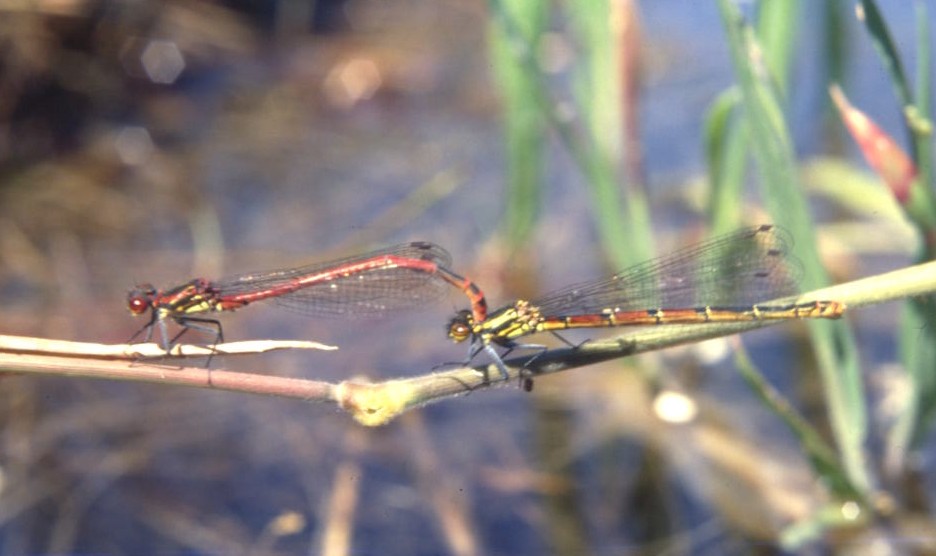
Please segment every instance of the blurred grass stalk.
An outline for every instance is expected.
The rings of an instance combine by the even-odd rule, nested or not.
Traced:
[[[917,64],[916,69],[916,87],[911,87],[885,21],[873,0],[862,0],[859,15],[891,80],[894,91],[901,108],[910,154],[904,153],[896,142],[880,133],[874,139],[875,151],[862,145],[864,138],[852,129],[852,133],[871,165],[888,186],[923,240],[916,259],[918,263],[936,259],[936,195],[933,178],[931,82],[931,35],[926,2],[919,0],[915,3]],[[894,479],[904,470],[906,454],[926,438],[936,414],[936,297],[929,295],[907,300],[902,312],[898,342],[902,362],[912,385],[906,405],[895,425],[886,435],[885,471]],[[911,159],[909,171],[899,167],[895,169],[895,160]],[[888,146],[883,160],[881,144]]]
[[[582,175],[589,193],[598,237],[614,268],[622,268],[651,258],[649,212],[642,186],[638,144],[636,68],[638,53],[636,6],[632,0],[593,0],[562,5],[570,15],[576,48],[573,103],[555,102],[541,64],[541,44],[554,4],[537,0],[489,0],[492,61],[502,94],[508,174],[503,225],[511,252],[526,249],[538,223],[544,178],[545,150],[550,147],[544,138],[547,131],[553,132]],[[577,498],[574,489],[565,496],[552,496],[553,511],[549,512],[554,548],[561,552],[582,552],[587,545],[580,522],[581,509],[566,503]],[[552,440],[542,455],[544,462],[555,461],[554,451],[570,451],[575,442],[565,421],[550,419],[549,397],[537,396],[539,434]],[[568,467],[548,468],[550,472],[563,476],[572,472]],[[622,186],[622,163],[631,179]]]
[[[718,4],[724,24],[738,83],[739,109],[737,120],[748,140],[739,142],[751,150],[756,162],[762,197],[774,221],[789,229],[796,239],[794,253],[804,266],[803,288],[809,290],[828,285],[829,279],[818,254],[809,208],[799,184],[797,163],[788,130],[781,100],[783,87],[776,84],[787,72],[783,66],[789,58],[789,50],[795,42],[795,26],[790,20],[794,13],[790,8],[769,14],[780,23],[762,20],[762,26],[768,28],[779,27],[784,32],[771,34],[772,46],[787,53],[772,56],[759,41],[753,28],[745,21],[736,4],[728,0],[719,0]],[[856,492],[867,494],[874,484],[866,459],[867,418],[864,389],[853,335],[846,322],[810,322],[809,329],[818,363],[833,432],[850,484],[847,489],[832,483],[828,486],[839,496],[847,497]],[[730,156],[733,163],[743,163],[744,156],[737,154]],[[721,220],[731,220],[737,208],[731,208]],[[730,175],[743,177],[743,170],[732,170]],[[723,199],[729,195],[721,194],[716,198]],[[730,173],[722,168],[721,176]],[[760,4],[767,7],[777,2]],[[728,226],[720,221],[715,226]]]
[[[720,207],[716,204],[730,198],[745,172],[731,164],[744,164],[745,156],[731,149],[748,147],[731,134],[746,135],[757,162],[763,194],[774,219],[791,230],[798,239],[795,254],[805,263],[806,277],[802,286],[811,290],[827,281],[812,242],[803,240],[813,237],[806,204],[797,185],[796,164],[780,101],[783,82],[769,56],[735,5],[728,0],[719,0],[741,92],[731,91],[716,102],[709,116],[707,142],[714,193],[710,216],[715,227],[729,226],[737,210],[735,206]],[[917,36],[917,83],[915,90],[910,85],[885,22],[873,0],[862,0],[858,14],[881,59],[902,109],[911,156],[869,118],[850,105],[840,87],[830,88],[839,113],[873,169],[887,186],[923,239],[917,262],[936,259],[936,195],[933,190],[932,150],[930,34],[926,2],[916,2]],[[867,416],[863,384],[853,338],[845,323],[810,323],[834,434],[840,452],[848,484],[831,474],[828,457],[818,458],[814,442],[800,437],[817,473],[826,477],[831,490],[841,498],[867,498],[877,486],[871,476],[863,446],[866,440]],[[931,294],[908,300],[901,322],[898,341],[904,365],[913,386],[897,424],[887,432],[885,467],[892,479],[903,473],[905,453],[924,438],[936,413],[936,300]],[[792,29],[783,17],[777,28]]]
[[[637,46],[632,1],[596,0],[567,6],[580,55],[575,66],[574,109],[580,120],[568,117],[552,99],[537,57],[552,5],[532,0],[489,0],[492,22],[492,57],[503,94],[509,174],[504,228],[513,249],[526,245],[537,223],[541,204],[547,131],[553,130],[582,172],[590,190],[598,233],[613,263],[620,268],[650,258],[648,208],[633,150],[623,187],[620,168],[626,150],[636,148],[625,139],[636,139],[634,68],[631,58]],[[734,1],[718,0],[738,83],[714,103],[707,120],[706,143],[712,191],[708,214],[713,232],[722,233],[737,227],[744,218],[742,195],[749,155],[754,157],[762,198],[774,221],[791,231],[796,239],[794,254],[804,265],[803,289],[814,290],[830,282],[818,253],[809,208],[799,184],[799,170],[784,113],[784,99],[800,17],[800,2],[759,2],[757,33],[745,20]],[[868,499],[877,484],[866,459],[868,421],[865,392],[854,337],[846,322],[810,322],[809,328],[843,472],[827,484],[840,499]],[[915,104],[896,53],[873,1],[862,0],[866,26],[887,66],[902,104],[919,174],[904,208],[926,240],[919,260],[931,260],[936,252],[936,204],[933,200],[929,107],[929,34],[925,2],[918,0],[918,100]],[[921,424],[930,420],[936,406],[935,339],[910,341],[923,329],[931,337],[936,332],[936,303],[928,298],[911,302],[901,327],[901,347],[907,369],[918,387],[902,433],[905,439],[921,438]],[[843,65],[842,34],[827,38],[825,55],[830,72],[839,73]],[[812,458],[817,475],[830,478],[831,455],[817,452],[814,436],[803,447]],[[840,1],[828,10],[848,9]]]
[[[592,0],[570,4],[569,11],[576,37],[582,46],[583,58],[576,68],[574,96],[591,149],[598,160],[598,169],[590,174],[587,184],[591,191],[595,214],[604,248],[617,269],[650,259],[652,255],[650,215],[641,174],[637,113],[638,99],[638,63],[640,44],[637,12],[635,2],[628,0]]]
[[[928,295],[908,300],[904,306],[901,318],[899,344],[901,359],[913,385],[910,403],[887,439],[888,444],[884,464],[889,475],[894,476],[903,468],[908,450],[925,439],[936,415],[936,296]],[[911,207],[908,212],[924,239],[916,259],[918,263],[936,259],[936,195],[934,191],[931,88],[932,72],[931,32],[926,1],[918,0],[915,5],[917,26],[917,54],[915,103],[905,107],[906,123],[912,142],[914,159],[917,167],[917,178],[911,186]],[[926,338],[920,336],[920,330],[925,331]]]
[[[708,206],[708,215],[710,230],[713,234],[724,234],[736,229],[743,223],[744,209],[743,204],[745,179],[747,175],[747,161],[750,154],[749,137],[749,127],[741,116],[743,99],[738,87],[731,87],[720,95],[712,105],[707,115],[705,128],[705,149],[707,157],[709,182],[711,189]],[[790,63],[795,43],[794,38],[800,11],[800,2],[795,0],[780,2],[768,2],[759,4],[757,35],[763,48],[764,64],[782,94],[788,89]]]
[[[542,81],[522,63],[515,50],[526,49],[532,55],[539,50],[551,4],[537,0],[502,0],[493,8],[501,11],[503,17],[494,20],[490,33],[490,47],[495,76],[500,87],[503,110],[507,173],[506,203],[502,226],[513,251],[528,243],[538,220],[542,198],[543,170],[543,153],[546,124],[541,117],[541,110],[536,101],[543,93],[539,90]],[[497,23],[500,19],[513,22],[513,28]]]
[[[635,152],[636,146],[633,99],[624,100],[624,91],[633,92],[634,64],[623,64],[622,60],[636,59],[636,41],[629,40],[636,32],[633,3],[627,1],[597,0],[567,6],[576,31],[575,44],[582,46],[575,70],[576,77],[574,112],[581,120],[568,117],[553,98],[541,67],[539,47],[550,15],[551,4],[532,0],[489,0],[492,23],[492,59],[502,92],[508,160],[507,209],[504,216],[504,225],[512,250],[525,246],[537,222],[542,197],[545,131],[553,131],[582,173],[591,195],[598,235],[614,266],[620,268],[651,258],[649,215],[645,195],[639,183],[629,183],[622,187],[621,170],[625,143]],[[637,158],[630,158],[630,176],[640,175]],[[621,84],[623,66],[630,68],[627,85]],[[633,118],[625,123],[624,114]]]

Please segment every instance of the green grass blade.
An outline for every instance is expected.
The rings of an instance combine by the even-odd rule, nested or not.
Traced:
[[[622,49],[632,45],[622,40],[613,22],[626,16],[613,10],[636,9],[624,3],[612,2],[608,0],[593,0],[570,5],[568,9],[584,54],[583,63],[577,68],[575,84],[575,98],[594,157],[600,160],[600,171],[592,173],[588,180],[597,224],[603,244],[616,265],[632,265],[650,257],[650,217],[646,197],[639,183],[623,183],[623,172],[618,171],[624,158],[623,82],[622,69]]]
[[[767,382],[739,343],[735,351],[735,364],[742,377],[764,404],[780,418],[796,437],[813,467],[837,497],[844,499],[861,500],[862,494],[854,487],[836,454],[817,431],[790,405],[788,401]]]
[[[622,93],[620,70],[620,54],[609,20],[612,8],[608,0],[593,0],[570,7],[569,12],[585,55],[576,72],[575,93],[578,105],[582,110],[584,126],[594,142],[594,146],[600,150],[611,160],[620,160],[623,146],[622,113],[621,107]]]
[[[761,61],[761,50],[753,35],[753,31],[731,0],[718,0],[727,33],[732,57],[743,98],[744,116],[751,138],[751,147],[755,156],[765,203],[776,221],[792,231],[797,240],[793,253],[803,262],[804,270],[803,288],[811,289],[825,285],[828,279],[817,252],[807,203],[798,184],[796,161],[777,94]],[[833,430],[851,483],[862,492],[868,492],[872,483],[863,448],[867,433],[867,416],[864,404],[865,397],[854,338],[846,323],[813,323],[809,327],[823,382]]]
[[[936,196],[932,188],[931,136],[933,127],[930,115],[929,84],[930,71],[929,66],[929,28],[926,9],[917,3],[917,44],[919,49],[918,68],[918,92],[927,95],[915,101],[900,58],[885,22],[873,0],[862,0],[862,19],[885,68],[889,74],[906,122],[908,140],[919,171],[921,161],[926,165],[917,180],[911,185],[909,197],[905,204],[908,215],[922,229],[924,236],[936,237]],[[928,246],[928,258],[936,257],[936,241],[931,241]]]
[[[541,82],[528,72],[512,51],[515,38],[509,36],[502,26],[492,24],[490,34],[491,59],[502,97],[507,163],[506,199],[503,226],[509,244],[515,249],[527,243],[538,219],[542,197],[545,125],[539,108],[529,100],[538,96]],[[549,13],[549,4],[532,0],[500,0],[501,9],[517,24],[516,31],[533,51],[538,47]]]
[[[711,189],[708,208],[710,228],[714,234],[722,234],[736,228],[742,223],[743,213],[742,200],[749,152],[748,141],[748,129],[741,117],[731,117],[739,111],[740,96],[736,90],[729,90],[722,94],[711,107],[706,124],[706,149],[709,165],[709,182]],[[763,39],[765,64],[774,80],[782,90],[786,90],[800,6],[798,1],[793,0],[785,2],[769,2],[759,4],[758,24],[759,34]]]
[[[922,128],[918,125],[914,127],[919,136],[916,146],[916,161],[921,182],[933,186],[933,176],[932,129],[932,88],[931,84],[932,74],[931,61],[932,57],[929,15],[926,2],[919,0],[916,4],[917,38],[916,44],[917,52],[915,104],[916,112],[916,121],[931,122]]]
[[[870,34],[875,48],[882,59],[886,70],[891,76],[891,82],[899,100],[904,107],[913,105],[913,99],[906,75],[895,46],[884,20],[878,9],[874,0],[861,0],[862,18],[866,28]]]
[[[726,233],[740,226],[743,215],[743,191],[747,154],[747,128],[739,122],[740,96],[736,87],[722,93],[710,107],[705,124],[705,148],[707,161],[710,193],[708,205],[708,216],[711,232],[716,235]]]
[[[930,430],[936,409],[936,304],[932,295],[909,300],[904,306],[901,316],[898,340],[901,360],[908,373],[911,385],[904,410],[886,437],[884,464],[889,474],[896,474],[903,468],[906,455],[910,448]],[[931,115],[930,84],[931,70],[930,35],[927,10],[924,2],[918,2],[916,6],[917,28],[917,68],[916,109],[920,118],[930,121]],[[931,138],[917,132],[916,153],[918,172],[918,182],[912,186],[918,190],[926,184],[932,184],[932,169]],[[921,250],[918,260],[932,259],[935,253],[931,242]],[[918,193],[914,199],[911,189],[911,200],[907,209],[911,214],[915,207],[920,208],[920,198],[926,203],[926,198]],[[913,219],[925,234],[926,228],[918,217]]]
[[[759,2],[758,6],[759,10],[757,28],[757,33],[765,55],[765,63],[782,92],[786,92],[789,78],[790,62],[794,52],[796,32],[799,28],[800,2],[795,0]]]
[[[625,267],[650,257],[649,240],[649,213],[646,200],[641,192],[630,188],[626,197],[618,185],[617,162],[600,148],[594,136],[560,114],[558,103],[553,101],[537,61],[534,50],[526,41],[516,22],[501,0],[488,0],[493,23],[499,27],[509,45],[509,52],[537,86],[530,89],[532,96],[527,102],[539,108],[541,116],[557,134],[560,140],[584,175],[591,193],[599,237],[610,254],[615,267]],[[618,71],[606,63],[603,67],[610,73]],[[606,17],[605,25],[611,24]],[[607,0],[603,0],[603,4],[607,6]]]

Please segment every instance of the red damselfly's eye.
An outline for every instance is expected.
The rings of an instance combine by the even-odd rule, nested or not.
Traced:
[[[147,304],[145,300],[139,297],[133,297],[128,300],[128,306],[131,313],[136,314],[140,314],[144,312],[147,308]]]
[[[142,285],[136,287],[128,293],[128,308],[132,314],[137,315],[144,313],[151,305],[151,301],[156,293],[155,288],[149,285]]]

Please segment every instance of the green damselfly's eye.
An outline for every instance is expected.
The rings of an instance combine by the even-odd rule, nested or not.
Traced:
[[[465,310],[459,312],[450,322],[447,328],[447,331],[449,338],[456,342],[461,342],[466,340],[471,337],[472,333],[471,315],[470,311]]]

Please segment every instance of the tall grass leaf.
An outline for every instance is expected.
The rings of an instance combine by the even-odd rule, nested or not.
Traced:
[[[728,117],[737,113],[740,100],[737,90],[729,90],[721,94],[710,109],[706,125],[706,150],[709,167],[709,184],[711,188],[708,209],[708,215],[711,231],[715,234],[723,234],[741,225],[743,214],[742,200],[749,152],[748,141],[748,130],[742,118]],[[785,2],[768,2],[759,4],[758,27],[764,48],[765,66],[769,68],[773,79],[782,90],[786,91],[800,5],[798,1],[792,0]]]
[[[730,88],[719,96],[709,109],[705,125],[705,148],[707,160],[710,193],[708,201],[708,218],[711,232],[716,235],[724,234],[741,226],[743,217],[743,193],[747,154],[747,130],[738,116],[740,109],[740,95],[737,88]]]
[[[512,52],[515,42],[500,25],[492,25],[490,32],[490,49],[494,73],[500,86],[503,110],[507,173],[505,210],[503,224],[509,244],[515,249],[527,242],[538,219],[542,195],[543,155],[545,126],[538,107],[529,100],[536,97],[540,82],[531,75]],[[517,30],[528,47],[535,50],[540,41],[548,14],[548,4],[529,0],[500,0],[501,7],[517,25]]]
[[[917,164],[923,183],[933,187],[933,166],[932,139],[933,128],[932,121],[932,88],[931,84],[932,74],[931,62],[932,58],[929,16],[926,1],[918,0],[916,4],[917,36],[916,48],[917,52],[916,79],[916,116],[915,121],[923,121],[927,123],[922,128],[918,125],[914,127],[915,132],[920,135],[916,153]]]
[[[894,426],[885,437],[884,469],[891,476],[897,476],[904,467],[906,454],[915,446],[926,439],[932,427],[936,409],[936,297],[929,295],[910,299],[905,303],[901,316],[898,342],[901,360],[909,375],[911,386],[907,402]],[[918,1],[916,13],[917,21],[917,74],[916,107],[920,118],[931,121],[931,66],[930,35],[926,4]],[[931,128],[925,134],[918,127],[913,130],[918,135],[917,150],[919,178],[910,196],[923,197],[923,201],[911,199],[911,206],[932,206],[932,187],[933,181]],[[917,261],[932,260],[936,255],[933,226],[922,226],[922,234],[931,239],[923,242]],[[928,199],[922,193],[930,193]]]
[[[863,496],[851,483],[835,452],[826,444],[819,432],[808,423],[782,395],[773,388],[764,378],[747,355],[739,341],[735,353],[735,364],[742,377],[763,403],[782,419],[785,424],[797,438],[815,470],[824,478],[825,482],[836,497],[844,499],[859,499]]]
[[[512,14],[507,10],[502,0],[488,0],[493,22],[504,34],[505,40],[510,43],[510,53],[538,86],[531,88],[532,97],[527,102],[540,110],[541,117],[551,126],[570,155],[583,174],[591,192],[598,234],[603,244],[610,253],[616,267],[624,267],[649,257],[649,216],[645,196],[639,191],[629,190],[626,197],[618,186],[617,160],[611,158],[605,150],[599,146],[598,139],[578,122],[560,114],[557,103],[553,101],[537,61],[533,48],[528,44]],[[618,70],[613,64],[592,62],[588,65],[613,73]],[[590,3],[576,4],[571,10],[597,9]],[[604,25],[609,25],[607,0],[598,3],[606,7]],[[591,110],[589,100],[586,106],[580,106],[578,113]],[[606,38],[608,33],[595,32],[597,36]],[[594,55],[586,48],[586,58]],[[595,22],[595,18],[585,17],[586,21]]]
[[[718,4],[724,21],[735,70],[742,94],[745,120],[751,137],[751,147],[755,156],[763,195],[767,206],[776,221],[789,229],[797,240],[793,252],[804,265],[803,288],[810,289],[824,285],[829,281],[817,251],[807,203],[798,184],[796,161],[777,94],[763,66],[763,55],[750,27],[730,0],[719,0]],[[822,379],[834,434],[851,482],[862,492],[867,492],[873,485],[864,450],[867,428],[864,388],[858,362],[854,338],[846,322],[808,324]]]
[[[913,104],[912,94],[899,56],[885,22],[874,0],[861,0],[859,18],[864,24],[871,36],[874,45],[884,64],[886,70],[891,76],[891,83],[902,106],[906,107]]]
[[[800,25],[800,20],[801,3],[797,0],[787,0],[783,1],[770,1],[758,3],[759,11],[757,25],[757,33],[765,55],[765,63],[782,92],[786,94],[789,78],[790,64],[796,43],[796,35]]]
[[[593,201],[593,207],[601,239],[614,264],[620,267],[632,265],[650,257],[650,216],[644,191],[638,183],[622,183],[624,173],[619,171],[625,158],[623,153],[625,132],[623,83],[625,79],[634,80],[635,76],[621,76],[622,68],[636,69],[635,64],[623,65],[623,56],[637,56],[634,52],[624,53],[623,47],[635,47],[638,43],[624,38],[623,31],[636,32],[636,27],[625,27],[623,22],[635,19],[634,15],[620,13],[625,9],[636,9],[635,4],[605,0],[593,0],[570,5],[568,9],[584,54],[582,62],[576,69],[575,96],[593,152],[591,156],[596,164],[588,179]]]

